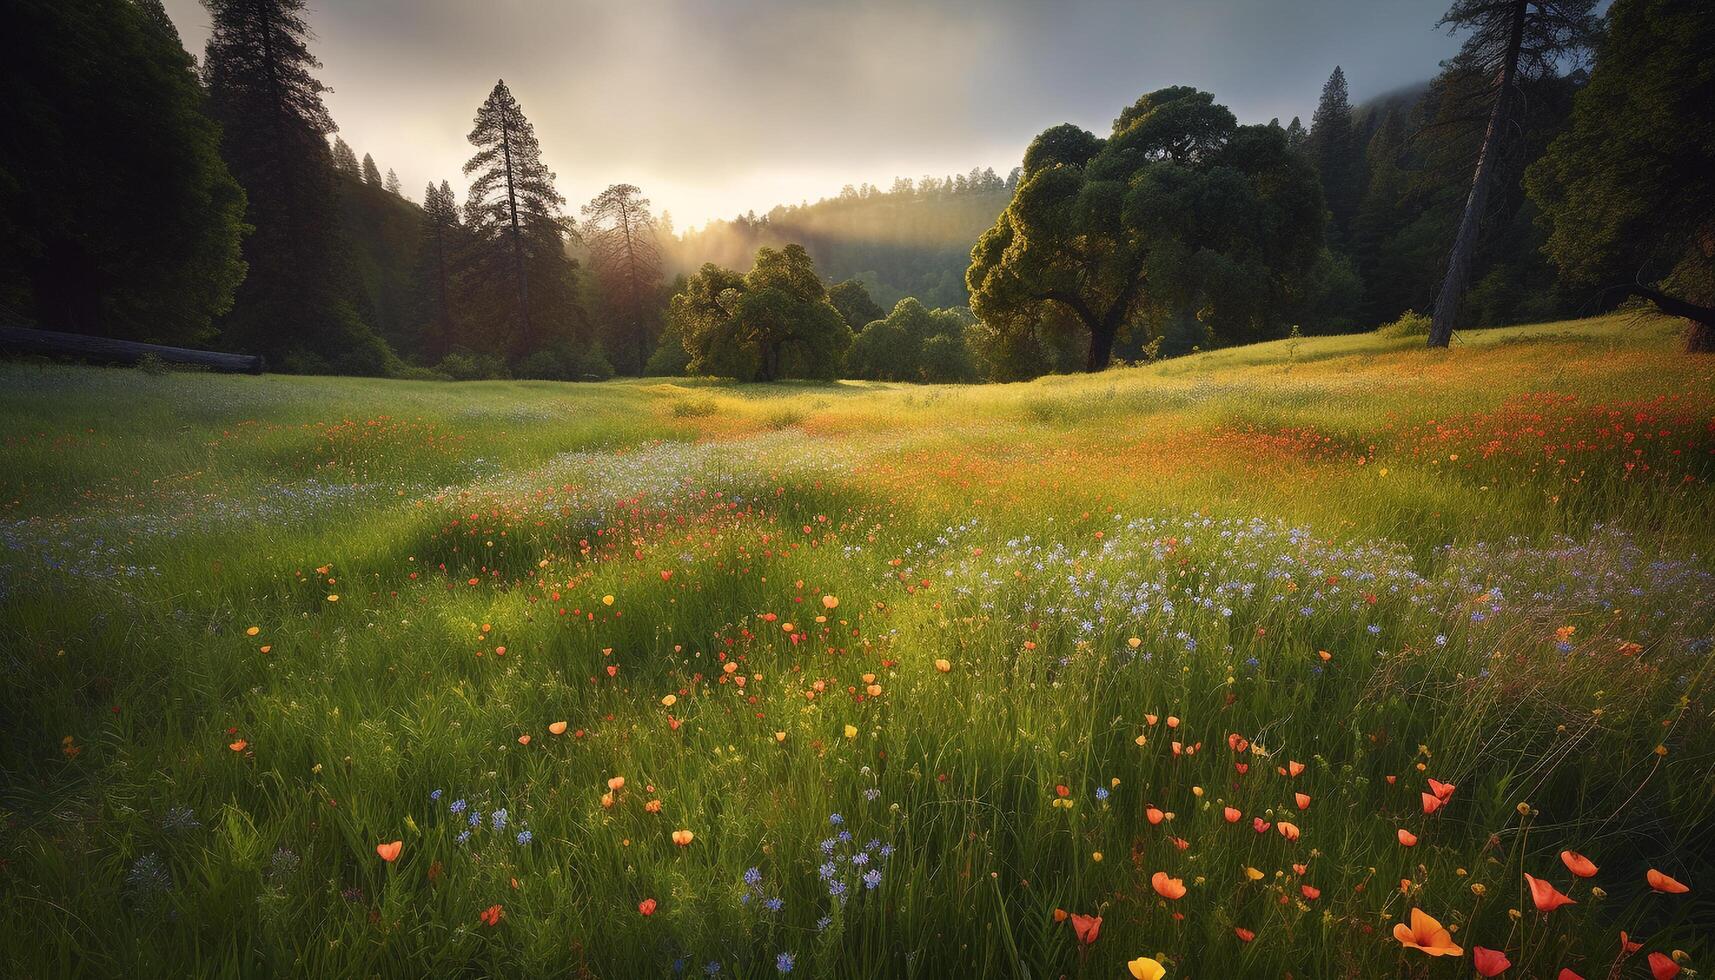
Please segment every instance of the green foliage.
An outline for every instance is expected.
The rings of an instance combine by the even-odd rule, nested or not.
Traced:
[[[1407,310],[1391,323],[1385,324],[1377,328],[1377,334],[1388,337],[1427,337],[1432,321],[1430,317],[1412,310]]]
[[[24,0],[8,5],[0,44],[0,232],[0,304],[48,328],[170,344],[199,344],[211,339],[213,320],[229,309],[245,268],[239,252],[246,198],[219,153],[220,131],[209,115],[192,63],[164,15],[124,0],[71,2]]]
[[[503,359],[493,354],[477,354],[459,351],[447,354],[435,368],[435,372],[459,381],[501,379],[510,377],[511,373]]]
[[[1557,137],[1526,175],[1529,190],[1551,232],[1545,247],[1566,278],[1582,287],[1639,284],[1705,308],[1715,307],[1715,118],[1708,107],[1715,102],[1715,62],[1708,53],[1715,34],[1715,7],[1692,0],[1617,0],[1608,12],[1609,28],[1588,83],[1576,95],[1570,128]]]
[[[684,290],[672,298],[670,311],[690,356],[688,372],[764,381],[792,378],[830,379],[836,376],[853,335],[829,300],[807,252],[799,245],[789,245],[782,249],[760,248],[752,270],[744,275],[709,264],[687,280]]]
[[[871,297],[863,282],[857,279],[847,279],[831,287],[828,292],[828,298],[851,330],[860,332],[869,322],[883,318],[885,312]]]
[[[1266,126],[1239,127],[1230,112],[1206,93],[1178,86],[1146,95],[1122,113],[1107,141],[1064,125],[1042,133],[1027,153],[1024,174],[1012,203],[974,248],[967,276],[974,311],[991,329],[1015,333],[1035,331],[1052,309],[1074,316],[1090,334],[1085,369],[1103,370],[1121,333],[1158,328],[1176,314],[1191,312],[1229,343],[1283,332],[1295,282],[1313,267],[1320,249],[1324,209],[1314,173],[1288,146],[1283,130]]]
[[[900,300],[886,318],[872,321],[856,336],[846,359],[846,377],[872,380],[946,382],[975,380],[975,364],[965,346],[964,333],[971,320],[967,311],[957,309],[929,310],[914,298]]]

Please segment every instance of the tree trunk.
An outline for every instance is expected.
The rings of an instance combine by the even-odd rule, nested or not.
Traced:
[[[1105,370],[1109,366],[1118,328],[1103,324],[1091,327],[1091,336],[1085,372],[1094,373]]]
[[[1498,79],[1498,89],[1477,162],[1472,185],[1448,261],[1446,274],[1435,304],[1427,346],[1446,348],[1449,344],[1463,297],[1469,286],[1482,215],[1493,178],[1494,162],[1505,127],[1510,123],[1511,94],[1515,84],[1528,0],[1515,0],[1507,49]]]
[[[1706,307],[1661,292],[1655,289],[1639,284],[1630,284],[1626,288],[1629,293],[1651,301],[1662,313],[1686,319],[1690,325],[1686,339],[1686,351],[1691,352],[1706,353],[1715,352],[1715,308]]]
[[[502,146],[507,188],[507,196],[521,319],[521,330],[517,345],[518,353],[523,354],[530,352],[532,334],[529,309],[528,284],[521,233],[519,224],[511,158],[509,127],[504,110],[501,114],[502,128]]]

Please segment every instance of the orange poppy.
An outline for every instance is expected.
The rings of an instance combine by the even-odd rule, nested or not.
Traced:
[[[1622,955],[1628,955],[1638,952],[1642,947],[1642,943],[1633,941],[1629,937],[1625,929],[1619,932]]]
[[[1151,825],[1159,825],[1165,818],[1164,812],[1154,806],[1146,807],[1146,818]]]
[[[1533,902],[1538,911],[1547,913],[1566,905],[1577,904],[1575,900],[1564,894],[1547,881],[1535,878],[1527,873],[1524,877],[1531,893]]]
[[[1056,908],[1053,913],[1053,917],[1056,923],[1063,922],[1068,918],[1068,914],[1063,908]]]
[[[638,910],[644,916],[652,916],[658,907],[657,901],[652,898],[647,898],[638,903]]]
[[[1300,830],[1295,824],[1281,820],[1277,825],[1277,829],[1281,836],[1290,841],[1297,841],[1300,836]]]
[[[1311,797],[1307,794],[1300,792],[1295,794],[1295,802],[1299,810],[1307,810],[1311,802]]]
[[[234,752],[243,752],[248,746],[247,740],[239,739],[229,744],[229,749]]]
[[[528,746],[531,741],[531,736],[528,734],[523,734],[518,737],[517,742],[522,746]]]
[[[1287,772],[1290,777],[1296,777],[1302,773],[1305,769],[1305,764],[1294,761],[1288,761]]]
[[[569,724],[565,721],[556,721],[548,725],[549,732],[557,736],[564,734]]]
[[[1074,914],[1070,916],[1071,924],[1079,943],[1086,946],[1094,943],[1098,938],[1103,917]]]
[[[392,863],[400,856],[402,849],[402,841],[396,840],[390,843],[384,843],[376,845],[376,852],[385,862]]]
[[[1431,790],[1437,798],[1443,802],[1449,801],[1456,789],[1456,785],[1449,783],[1443,783],[1432,778],[1427,780]]]
[[[1307,884],[1303,884],[1300,888],[1301,893],[1305,899],[1314,901],[1319,898],[1321,893],[1320,890]]]
[[[1223,811],[1223,815],[1226,821],[1230,823],[1236,823],[1242,818],[1242,814],[1238,809],[1231,807],[1225,807]]]
[[[677,845],[681,847],[689,846],[695,837],[689,829],[680,829],[672,832],[671,837],[672,841]]]
[[[1589,878],[1595,876],[1598,870],[1597,866],[1586,857],[1576,852],[1569,850],[1563,850],[1560,854],[1561,861],[1573,875],[1582,878]]]
[[[1556,980],[1585,980],[1585,978],[1568,968],[1562,968],[1557,975]]]
[[[1256,934],[1254,931],[1241,927],[1234,927],[1234,933],[1241,942],[1248,943],[1254,940]]]
[[[1444,805],[1443,801],[1438,797],[1428,792],[1421,793],[1422,810],[1425,815],[1432,814]]]
[[[1169,877],[1165,871],[1158,871],[1152,876],[1151,883],[1153,890],[1162,897],[1169,900],[1176,900],[1183,897],[1187,891],[1182,879]]]
[[[1646,881],[1652,889],[1658,892],[1672,894],[1681,894],[1691,891],[1688,886],[1665,874],[1651,867],[1646,874]]]
[[[1397,837],[1400,844],[1406,847],[1414,847],[1418,842],[1419,838],[1414,834],[1403,828],[1397,830]]]
[[[480,920],[485,924],[491,927],[496,926],[503,917],[503,906],[499,904],[495,904],[486,909],[479,914]]]
[[[1474,968],[1479,975],[1486,978],[1498,976],[1512,965],[1503,951],[1495,950],[1475,945],[1472,949]]]
[[[1412,908],[1410,915],[1410,925],[1403,923],[1396,924],[1393,931],[1394,937],[1405,948],[1418,950],[1430,956],[1461,955],[1463,951],[1461,947],[1453,943],[1450,932],[1435,919],[1420,909]]]
[[[1681,971],[1680,966],[1669,956],[1660,952],[1651,951],[1648,955],[1648,961],[1652,976],[1656,980],[1673,980]]]

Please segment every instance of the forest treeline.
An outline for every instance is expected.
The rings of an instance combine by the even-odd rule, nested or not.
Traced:
[[[1690,346],[1707,350],[1715,317],[1714,68],[1715,12],[1691,0],[1618,0],[1600,17],[1592,0],[1455,0],[1443,23],[1466,38],[1429,85],[1353,106],[1343,71],[1335,66],[1309,119],[1244,126],[1210,93],[1170,86],[1126,104],[1103,136],[1066,124],[1039,134],[1017,168],[847,186],[838,196],[677,232],[636,185],[615,184],[579,206],[563,198],[523,105],[503,80],[474,95],[469,162],[411,197],[393,172],[346,143],[326,107],[302,0],[204,0],[213,28],[200,59],[188,54],[159,0],[21,0],[0,51],[8,98],[0,128],[0,319],[62,330],[263,354],[273,370],[451,378],[597,379],[616,374],[716,373],[746,379],[851,377],[943,381],[1010,380],[1288,335],[1361,331],[1390,323],[1444,345],[1453,330],[1599,312],[1633,296],[1691,322]]]

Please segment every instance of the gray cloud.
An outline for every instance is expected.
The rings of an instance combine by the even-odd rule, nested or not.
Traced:
[[[1308,115],[1333,64],[1343,64],[1357,99],[1429,77],[1457,43],[1433,26],[1448,0],[1069,0],[1057,3],[956,0],[837,2],[830,0],[632,0],[581,2],[512,0],[313,0],[310,15],[331,109],[347,142],[398,173],[414,197],[431,178],[461,186],[471,116],[497,77],[505,77],[535,124],[549,164],[573,207],[614,181],[635,182],[681,224],[832,194],[843,184],[1015,165],[1032,135],[1068,120],[1102,132],[1122,107],[1154,87],[1184,83],[1206,88],[1247,122]],[[209,18],[197,0],[165,0],[188,45],[200,54]]]

